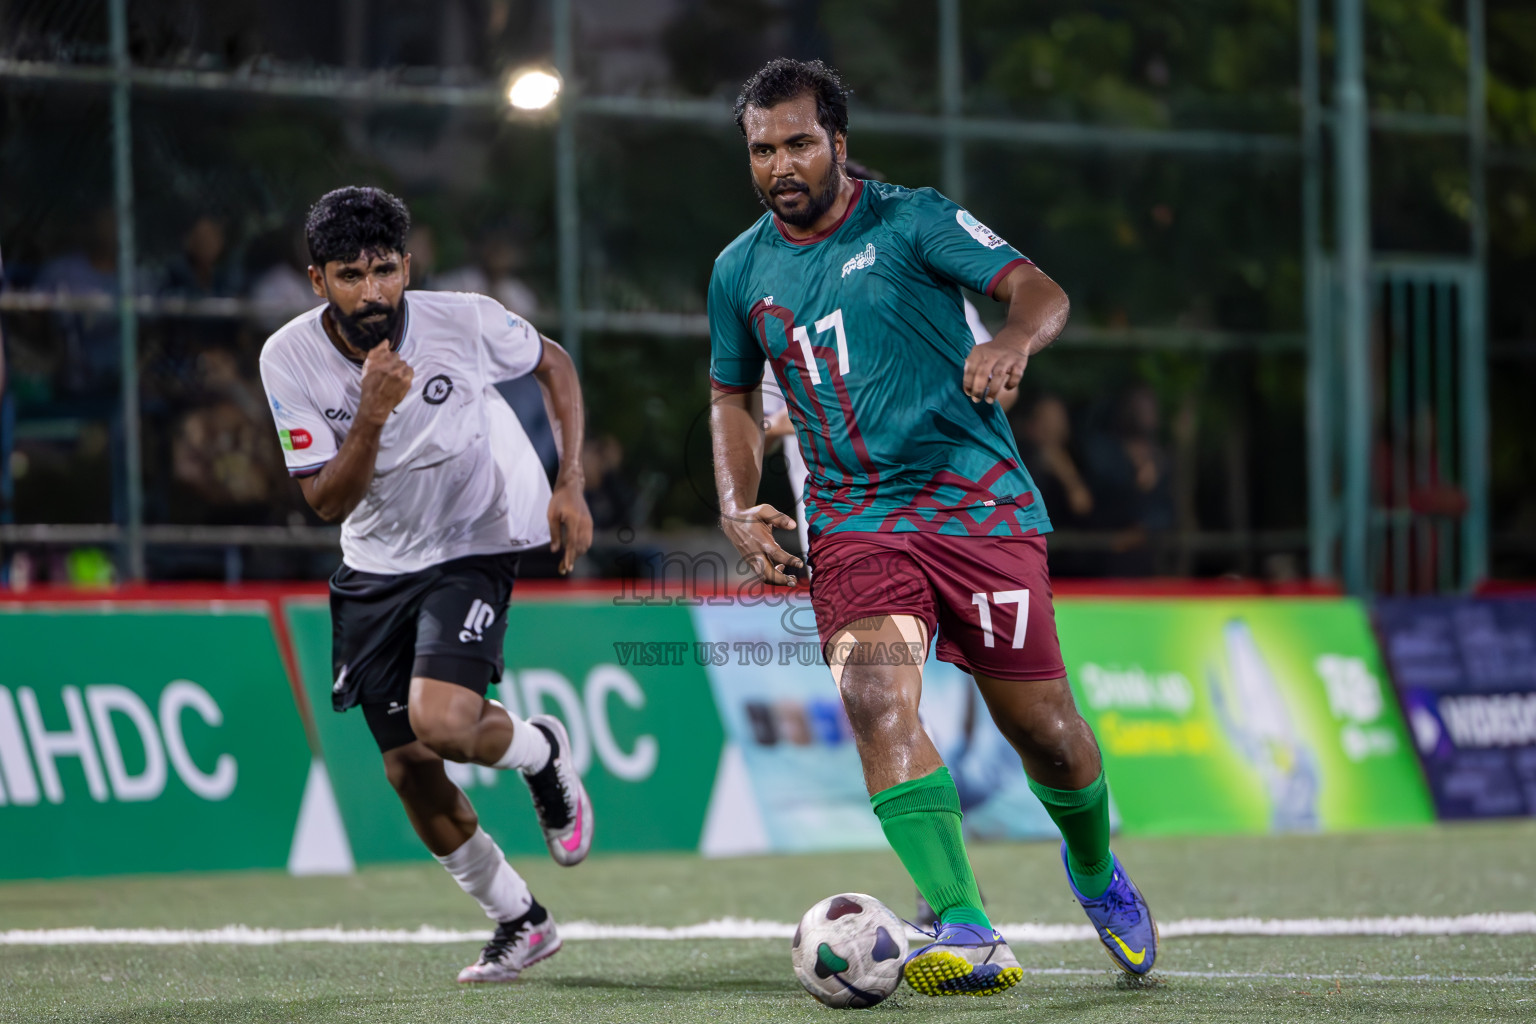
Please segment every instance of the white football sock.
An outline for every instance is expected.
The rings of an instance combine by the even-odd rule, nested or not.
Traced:
[[[543,731],[507,712],[513,726],[513,734],[507,749],[493,766],[499,769],[516,769],[535,772],[542,769],[549,763],[552,753],[551,746]]]
[[[479,903],[489,918],[498,923],[515,919],[528,911],[533,901],[527,884],[508,863],[498,845],[484,830],[478,828],[473,836],[451,854],[435,857],[454,878],[463,890]]]

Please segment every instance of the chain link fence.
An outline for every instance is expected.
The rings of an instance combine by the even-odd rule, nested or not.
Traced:
[[[1327,144],[1305,145],[1302,24],[1317,2],[1019,4],[996,0],[455,0],[429,5],[392,0],[204,4],[183,0],[128,0],[115,64],[109,2],[0,0],[0,244],[7,403],[0,561],[11,580],[93,580],[133,573],[139,544],[149,578],[318,578],[335,566],[335,530],[320,525],[285,474],[254,367],[267,333],[312,304],[300,226],[309,202],[340,184],[375,183],[401,195],[412,209],[413,287],[487,291],[578,351],[589,404],[588,477],[604,543],[584,571],[616,571],[626,551],[717,549],[707,453],[705,287],[714,255],[759,214],[728,105],[741,80],[775,54],[826,57],[855,89],[849,152],[897,184],[937,186],[961,200],[1065,286],[1075,307],[1067,335],[1035,362],[1012,420],[1058,524],[1052,557],[1059,574],[1306,576],[1319,538],[1308,504],[1309,352],[1305,175],[1330,159]],[[1462,252],[1475,206],[1465,158],[1467,8],[1458,3],[1380,0],[1367,7],[1367,81],[1374,111],[1373,213],[1379,248]],[[1495,335],[1493,520],[1495,572],[1536,572],[1536,551],[1520,540],[1536,514],[1520,432],[1534,427],[1517,382],[1532,382],[1533,310],[1518,276],[1536,250],[1536,93],[1519,5],[1490,3],[1490,320]],[[558,68],[566,85],[555,111],[517,115],[504,102],[508,74],[530,65]],[[125,97],[128,195],[114,160],[115,96]],[[770,467],[766,499],[788,504],[787,482]],[[123,312],[135,319],[125,395]],[[1312,58],[1331,60],[1326,19]],[[123,226],[132,225],[131,266],[125,272]],[[1324,75],[1318,110],[1333,102]]]

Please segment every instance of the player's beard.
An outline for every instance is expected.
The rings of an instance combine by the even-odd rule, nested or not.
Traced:
[[[762,203],[785,223],[798,228],[807,228],[816,223],[836,201],[839,191],[842,175],[840,166],[833,160],[826,175],[818,186],[807,183],[807,200],[803,208],[791,213],[782,212],[773,201],[773,196],[765,192],[753,182]],[[779,190],[776,184],[774,195]]]
[[[392,307],[382,303],[371,303],[358,308],[350,315],[344,314],[333,304],[330,311],[332,319],[347,342],[358,350],[367,351],[392,338],[400,322],[401,310],[398,306]],[[363,319],[376,314],[384,314],[380,320],[367,322]]]

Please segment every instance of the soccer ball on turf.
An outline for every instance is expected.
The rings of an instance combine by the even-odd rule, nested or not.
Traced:
[[[793,937],[791,955],[796,976],[807,992],[826,1005],[841,1008],[861,1008],[876,1005],[892,994],[902,980],[902,965],[908,950],[904,925],[888,907],[869,895],[843,892],[818,902],[805,913]]]

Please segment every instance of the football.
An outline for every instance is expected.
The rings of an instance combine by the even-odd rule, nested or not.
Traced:
[[[908,950],[904,924],[889,908],[873,897],[859,893],[841,893],[818,902],[804,914],[793,936],[791,953],[795,974],[804,988],[821,1003],[838,1008],[861,1008],[876,1005],[892,994],[902,980],[902,965]]]

